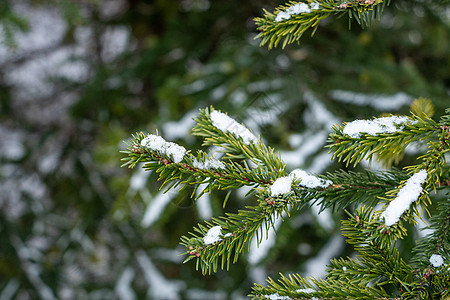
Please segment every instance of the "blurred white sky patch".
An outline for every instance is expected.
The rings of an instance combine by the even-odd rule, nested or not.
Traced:
[[[305,276],[309,276],[317,278],[323,278],[326,274],[326,267],[330,262],[330,260],[340,254],[344,246],[344,240],[340,233],[336,233],[321,249],[318,254],[314,257],[305,262],[305,270],[303,274]]]
[[[14,296],[19,288],[20,284],[18,280],[16,279],[12,279],[8,281],[8,282],[1,291],[0,294],[0,300],[6,300],[13,299]]]
[[[13,130],[2,125],[0,125],[0,137],[1,141],[3,141],[0,145],[0,156],[8,160],[18,160],[22,158],[25,154],[25,144],[24,146],[25,138],[25,134],[23,131],[16,129]]]
[[[99,1],[100,8],[98,10],[102,19],[108,20],[118,16],[124,13],[128,7],[128,2],[124,0],[101,0],[103,1]]]
[[[413,97],[403,92],[399,92],[395,94],[391,95],[381,94],[374,94],[370,95],[362,93],[358,93],[351,91],[338,90],[334,90],[329,93],[331,98],[337,101],[341,102],[355,105],[360,106],[369,106],[375,109],[382,111],[396,111],[403,107],[403,106],[408,105],[413,101]]]
[[[147,292],[147,296],[149,299],[162,300],[173,300],[180,299],[179,294],[181,290],[185,288],[185,284],[180,281],[167,280],[159,271],[155,266],[149,256],[142,250],[138,250],[136,253],[136,259],[143,273],[145,279],[149,287]]]
[[[323,131],[315,132],[309,131],[302,134],[293,134],[289,139],[289,143],[292,145],[298,145],[294,150],[290,151],[285,151],[287,150],[280,151],[281,158],[288,166],[293,168],[296,167],[303,166],[305,162],[309,157],[322,149],[328,136],[328,131]]]
[[[211,198],[209,193],[206,193],[196,200],[196,206],[200,219],[205,220],[210,220],[212,217],[213,213],[211,205]],[[207,186],[209,184],[205,183],[200,185],[196,192],[196,196],[200,194]]]
[[[253,265],[260,263],[268,254],[275,244],[276,240],[276,234],[271,227],[266,236],[265,230],[263,229],[263,235],[261,243],[258,246],[257,241],[256,233],[252,239],[250,249],[248,255],[248,262]],[[282,224],[282,218],[278,218],[275,222],[274,226],[276,232]],[[283,213],[283,217],[287,217],[285,213]],[[264,224],[261,228],[265,228]]]
[[[224,291],[210,291],[198,289],[191,289],[187,290],[186,295],[186,299],[193,300],[223,300],[227,299],[227,293]]]
[[[135,294],[132,286],[132,282],[135,276],[135,272],[133,268],[131,267],[126,267],[123,271],[118,279],[115,287],[115,291],[119,299],[124,300],[132,300],[136,299],[136,295]]]
[[[320,209],[320,206],[316,204],[312,204],[311,206],[311,210],[313,213],[313,215],[316,219],[320,226],[326,230],[326,231],[331,232],[335,227],[335,223],[333,219],[332,215],[329,209],[326,209],[319,213]]]
[[[26,276],[29,281],[34,287],[40,298],[50,300],[57,299],[52,291],[41,278],[42,267],[37,263],[38,259],[34,256],[34,253],[33,249],[28,247],[20,240],[18,236],[14,236],[11,240],[12,244],[16,251],[16,252],[20,259],[22,267],[25,272]]]
[[[43,50],[56,45],[61,42],[67,30],[67,25],[56,8],[52,8],[51,6],[30,6],[24,3],[15,3],[13,6],[13,10],[25,18],[26,18],[29,24],[29,31],[25,32],[16,32],[15,36],[15,40],[17,44],[17,50],[11,51],[0,42],[0,64],[4,63],[8,60],[18,58],[27,53],[38,50]]]
[[[341,120],[331,113],[321,101],[316,97],[314,93],[310,91],[306,91],[304,94],[304,99],[308,105],[308,109],[304,112],[303,118],[304,122],[310,126],[307,126],[313,129],[319,125],[321,125],[322,128],[328,132],[330,132],[333,125],[341,123]]]
[[[106,30],[102,35],[100,40],[102,45],[101,56],[103,61],[107,63],[111,63],[120,55],[125,52],[130,44],[130,29],[125,26],[109,26]]]
[[[150,250],[150,252],[151,256],[155,259],[162,260],[174,263],[181,264],[183,261],[185,257],[180,254],[185,253],[186,249],[180,246],[174,249],[166,248],[154,248]]]
[[[132,194],[133,196],[139,191],[146,188],[146,184],[152,172],[152,170],[147,171],[143,168],[137,168],[134,172],[132,176],[131,176],[129,188],[127,192],[127,196]]]
[[[149,227],[157,221],[159,217],[163,215],[164,210],[171,200],[176,197],[178,193],[178,189],[171,190],[166,193],[162,190],[158,192],[154,197],[146,189],[141,192],[142,197],[147,206],[144,215],[141,222],[141,226],[145,227],[145,228]]]
[[[192,128],[195,124],[195,121],[192,119],[198,115],[199,110],[200,109],[196,108],[186,113],[179,121],[173,121],[165,122],[162,126],[164,137],[169,140],[175,140],[188,137]]]
[[[315,155],[311,163],[308,167],[307,169],[312,173],[320,174],[324,172],[333,162],[332,158],[332,154],[327,151],[328,150],[324,150],[319,153],[319,154]]]

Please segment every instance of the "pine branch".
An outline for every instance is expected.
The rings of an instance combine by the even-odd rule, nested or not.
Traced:
[[[413,252],[413,258],[411,262],[412,267],[415,268],[414,274],[419,280],[415,282],[410,293],[406,295],[415,299],[422,299],[432,297],[437,298],[439,294],[432,294],[432,287],[437,286],[442,287],[442,291],[450,286],[450,270],[448,266],[443,263],[450,260],[450,201],[442,202],[442,206],[438,207],[438,214],[432,217],[429,222],[430,224],[429,228],[432,232],[418,241]],[[442,258],[442,264],[440,262],[440,258]]]
[[[254,136],[250,131],[246,132],[246,128],[224,114],[217,111],[212,107],[200,110],[199,116],[195,118],[196,124],[192,130],[193,135],[200,136],[204,138],[203,146],[216,146],[222,148],[222,152],[225,153],[224,159],[237,160],[247,159],[259,166],[264,165],[266,168],[271,170],[275,175],[283,172],[285,168],[285,164],[281,159],[279,153],[275,153],[273,148],[268,147]],[[211,114],[215,114],[217,120],[211,120]],[[215,122],[219,123],[221,129],[214,125]],[[244,133],[241,137],[240,133]],[[249,141],[244,141],[244,138]],[[273,177],[277,178],[278,176]]]
[[[355,19],[363,28],[369,26],[373,18],[379,18],[385,6],[390,1],[374,0],[350,0],[346,1],[324,0],[309,0],[304,2],[291,1],[286,5],[282,5],[275,9],[273,13],[264,10],[264,17],[260,18],[254,18],[260,32],[255,38],[261,38],[260,46],[268,44],[269,49],[277,47],[281,40],[283,49],[287,45],[299,41],[302,36],[307,30],[312,29],[312,36],[317,29],[320,21],[332,15],[340,16],[347,13],[350,20]]]
[[[375,154],[379,157],[391,156],[397,153],[403,152],[408,145],[415,141],[427,139],[431,137],[437,138],[440,133],[438,124],[429,118],[425,119],[421,119],[414,116],[412,118],[402,117],[388,117],[369,120],[359,120],[344,124],[344,126],[338,125],[332,127],[332,132],[328,140],[330,144],[327,146],[333,152],[333,159],[345,162],[347,166],[351,164],[355,166],[364,159],[372,160]]]
[[[200,150],[194,155],[183,147],[167,141],[156,135],[135,134],[129,141],[124,166],[134,167],[141,162],[146,170],[155,170],[168,189],[179,185],[196,187],[200,184],[207,183],[206,192],[216,189],[231,190],[247,185],[252,187],[258,204],[199,225],[189,235],[181,237],[181,244],[187,248],[185,262],[196,259],[196,267],[205,274],[229,267],[238,260],[253,238],[260,243],[269,230],[273,229],[277,218],[289,217],[292,210],[298,210],[314,203],[319,204],[322,208],[341,209],[355,205],[355,213],[342,222],[342,233],[358,254],[355,258],[337,259],[331,261],[326,279],[302,278],[296,274],[276,281],[270,279],[268,288],[257,285],[253,288],[253,298],[288,299],[348,299],[421,299],[448,295],[449,272],[448,265],[444,264],[449,258],[450,205],[448,201],[440,209],[440,213],[430,220],[435,232],[418,244],[412,266],[402,259],[395,246],[396,242],[408,234],[404,223],[415,223],[419,208],[425,209],[432,202],[429,193],[432,189],[447,187],[450,180],[445,155],[450,149],[450,115],[444,115],[438,124],[425,115],[408,117],[388,117],[365,121],[357,121],[334,127],[330,140],[336,142],[330,145],[335,157],[349,163],[357,163],[363,158],[371,158],[376,155],[387,155],[388,151],[402,152],[408,143],[428,141],[428,152],[420,158],[422,162],[403,171],[394,169],[388,172],[366,171],[362,173],[339,171],[321,176],[311,175],[297,168],[288,174],[278,154],[255,137],[247,128],[212,108],[201,111],[193,134],[204,137],[204,145],[222,147],[225,155],[220,161]]]

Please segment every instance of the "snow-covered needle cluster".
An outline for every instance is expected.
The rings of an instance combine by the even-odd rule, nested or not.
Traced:
[[[427,177],[427,173],[426,170],[421,170],[408,179],[405,184],[400,190],[397,196],[394,200],[390,202],[388,206],[381,215],[386,225],[390,226],[398,222],[402,214],[407,210],[408,210],[411,204],[418,199],[422,191],[422,185],[425,181]]]
[[[357,120],[347,123],[343,129],[343,133],[348,135],[353,138],[360,138],[361,134],[365,133],[371,135],[377,135],[383,133],[392,133],[403,129],[405,124],[412,121],[408,117],[400,116],[394,116],[388,117],[377,118],[373,120]]]
[[[178,163],[182,161],[186,152],[185,148],[172,142],[168,142],[163,138],[156,135],[150,134],[144,138],[141,142],[141,146],[145,147],[151,150],[160,152],[172,157],[174,162]]]
[[[267,44],[270,49],[277,46],[282,40],[282,47],[295,42],[299,42],[304,33],[309,29],[313,29],[312,34],[313,36],[319,25],[319,21],[333,15],[342,15],[347,14],[349,18],[356,20],[363,28],[370,25],[372,19],[381,14],[387,1],[379,0],[358,0],[336,1],[315,0],[311,1],[297,2],[292,1],[287,5],[283,5],[277,8],[273,13],[265,11],[264,17],[254,18],[260,32],[256,37],[261,39],[261,45]]]
[[[315,2],[310,4],[304,3],[297,3],[291,6],[284,10],[280,11],[277,15],[275,19],[275,21],[279,22],[285,20],[289,20],[293,15],[297,15],[305,13],[310,13],[314,10],[320,9],[319,8],[319,3]]]
[[[270,186],[271,196],[276,196],[287,193],[291,191],[292,182],[296,179],[300,180],[299,181],[299,185],[310,189],[325,188],[333,183],[329,180],[325,180],[317,177],[313,175],[308,174],[303,170],[299,169],[295,169],[288,176],[284,176],[276,179],[274,183]]]
[[[196,260],[198,268],[204,273],[216,272],[218,268],[229,268],[247,248],[253,237],[259,242],[275,224],[275,220],[282,215],[289,216],[291,212],[303,209],[314,203],[321,209],[331,208],[335,211],[349,210],[348,217],[342,220],[342,232],[348,243],[355,245],[358,259],[348,258],[331,261],[326,278],[318,280],[297,275],[284,276],[277,282],[269,278],[268,286],[254,285],[252,296],[256,299],[317,299],[335,297],[370,299],[426,299],[429,292],[436,299],[449,294],[450,279],[450,200],[441,197],[431,198],[430,191],[448,188],[450,180],[445,154],[450,152],[450,109],[446,110],[447,115],[437,122],[425,116],[397,116],[355,121],[333,127],[328,146],[334,153],[335,158],[358,162],[363,157],[372,156],[398,146],[397,151],[402,151],[411,142],[421,140],[429,145],[428,152],[420,158],[416,165],[409,166],[405,171],[395,169],[388,172],[375,172],[368,170],[362,173],[338,171],[324,175],[314,175],[297,168],[288,173],[280,156],[253,135],[250,130],[227,115],[211,107],[200,111],[192,133],[205,139],[204,145],[219,147],[224,154],[220,161],[200,150],[196,155],[183,147],[156,135],[136,134],[129,143],[125,165],[133,167],[142,162],[146,170],[155,170],[169,187],[180,185],[191,186],[196,189],[202,184],[207,186],[202,193],[218,190],[238,189],[245,186],[253,190],[259,204],[198,225],[190,235],[181,237],[181,244],[186,247],[186,261]],[[405,225],[416,223],[417,212],[427,208],[433,202],[438,209],[433,211],[435,215],[429,221],[433,232],[418,241],[410,264],[402,258],[396,247],[397,243],[408,234]],[[389,283],[390,289],[382,288]]]
[[[251,131],[244,126],[240,124],[230,117],[225,114],[215,110],[211,112],[210,117],[213,125],[219,129],[223,132],[228,132],[234,134],[237,138],[241,137],[245,144],[256,143],[259,141],[251,132]]]

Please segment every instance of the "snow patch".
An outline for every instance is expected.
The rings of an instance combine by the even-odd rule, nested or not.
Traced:
[[[300,289],[296,290],[296,292],[301,293],[314,293],[317,291],[311,288],[306,288],[304,289]]]
[[[432,254],[429,260],[432,265],[437,268],[443,265],[444,261],[442,256],[437,254]]]
[[[196,158],[193,162],[193,167],[197,168],[198,169],[210,170],[211,169],[225,169],[225,164],[222,162],[212,157],[213,158],[206,158],[204,162],[200,161],[199,162]]]
[[[210,228],[207,233],[204,237],[203,240],[206,246],[207,245],[213,244],[222,240],[223,239],[219,236],[222,236],[222,227],[220,226],[215,226],[211,228]]]
[[[334,183],[331,182],[333,181],[321,179],[313,175],[309,175],[308,173],[303,170],[299,169],[295,169],[290,173],[289,177],[294,178],[300,179],[300,185],[305,187],[308,188],[314,189],[315,188],[325,188]]]
[[[270,188],[271,192],[271,196],[276,196],[289,192],[291,189],[292,182],[293,178],[290,176],[284,176],[286,177],[281,177],[276,180],[272,185]]]
[[[174,163],[178,163],[182,161],[186,152],[185,148],[175,143],[166,141],[161,137],[153,134],[149,134],[148,136],[144,138],[141,142],[141,146],[146,147],[152,150],[157,151],[164,153],[169,156],[172,156]]]
[[[233,119],[227,115],[215,110],[210,113],[210,117],[213,125],[224,133],[229,132],[233,134],[238,138],[241,137],[245,144],[249,145],[251,143],[257,143],[258,140],[249,129],[238,123]]]
[[[290,19],[292,15],[296,15],[304,13],[310,13],[313,11],[311,10],[316,10],[320,7],[319,3],[314,2],[316,3],[311,3],[311,6],[305,3],[297,3],[289,7],[285,10],[278,13],[275,19],[276,23],[284,20],[288,20]]]
[[[360,138],[362,133],[364,133],[375,136],[381,133],[393,133],[404,128],[404,124],[411,120],[407,117],[401,116],[393,116],[391,117],[385,117],[379,118],[372,120],[357,120],[347,123],[343,129],[343,133],[348,135],[353,138]]]
[[[422,185],[425,181],[427,177],[427,173],[426,170],[421,170],[413,175],[407,180],[405,184],[400,190],[395,199],[391,201],[385,211],[381,214],[381,218],[384,218],[385,222],[385,225],[390,226],[398,222],[401,216],[410,206],[414,202],[418,199],[422,191]]]

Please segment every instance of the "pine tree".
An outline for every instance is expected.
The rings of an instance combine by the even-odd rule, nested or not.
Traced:
[[[275,220],[289,218],[291,213],[314,204],[337,211],[344,210],[348,216],[342,220],[342,234],[357,253],[356,257],[333,259],[328,266],[326,278],[302,278],[299,274],[283,275],[278,280],[268,279],[268,286],[254,285],[252,295],[256,299],[444,299],[449,296],[450,276],[450,203],[448,199],[449,171],[446,156],[450,149],[450,107],[438,121],[432,120],[429,102],[418,98],[409,116],[385,116],[368,120],[357,120],[334,126],[327,146],[333,154],[333,158],[349,167],[355,166],[365,159],[378,159],[389,165],[400,157],[408,146],[427,147],[425,153],[403,170],[375,171],[368,169],[361,172],[341,170],[318,176],[296,169],[289,172],[279,154],[244,126],[212,107],[201,110],[193,130],[194,135],[203,138],[203,146],[219,147],[223,155],[220,160],[202,150],[193,152],[154,134],[136,133],[128,143],[124,166],[134,167],[143,162],[145,170],[156,170],[166,190],[179,186],[186,189],[193,188],[194,199],[213,190],[227,190],[224,206],[232,190],[248,187],[257,199],[256,205],[200,224],[189,235],[181,237],[181,244],[186,247],[186,262],[194,260],[197,268],[206,274],[222,269],[229,269],[247,249],[254,236],[260,243],[270,230],[275,230]],[[261,44],[276,48],[282,40],[282,46],[298,41],[310,27],[315,32],[318,22],[332,14],[347,14],[363,26],[368,26],[373,18],[381,16],[387,1],[337,1],[291,2],[256,20],[260,30]],[[432,232],[417,240],[411,257],[403,257],[399,247],[401,240],[414,233],[411,228],[430,215],[428,222]],[[200,185],[207,187],[197,193]]]

